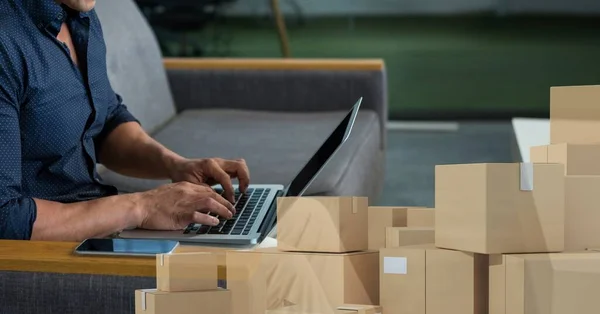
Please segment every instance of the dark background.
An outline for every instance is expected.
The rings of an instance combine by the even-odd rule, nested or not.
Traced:
[[[408,120],[505,119],[513,117],[547,117],[550,86],[600,84],[600,0],[432,0],[424,1],[402,0],[279,0],[285,17],[292,55],[296,58],[383,58],[386,62],[389,84],[390,119]],[[268,0],[219,1],[215,0],[173,1],[137,1],[155,30],[165,56],[218,57],[281,57],[280,43]]]

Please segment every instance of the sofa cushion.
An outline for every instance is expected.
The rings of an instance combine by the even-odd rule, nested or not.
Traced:
[[[168,124],[153,137],[170,149],[188,158],[220,157],[230,159],[245,158],[251,173],[251,183],[276,184],[288,184],[329,135],[347,112],[293,113],[281,113],[235,110],[191,110],[185,111]],[[380,149],[380,141],[379,120],[375,112],[364,110],[359,113],[353,130],[348,141],[331,161],[307,191],[308,195],[322,195],[357,194],[356,189],[370,185],[374,175],[374,181],[381,181],[383,154]],[[144,180],[129,178],[109,172],[103,175],[105,183],[117,186],[121,191],[128,192],[148,190],[169,181]],[[347,178],[355,181],[346,183],[342,181]],[[344,185],[356,187],[347,190]]]
[[[153,32],[138,8],[134,1],[112,0],[97,1],[95,10],[101,22],[107,49],[107,66],[108,76],[114,91],[122,97],[124,103],[147,131],[152,132],[172,118],[176,112],[163,63],[161,52]]]

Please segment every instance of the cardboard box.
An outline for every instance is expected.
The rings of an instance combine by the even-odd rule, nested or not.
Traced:
[[[435,233],[434,228],[406,227],[387,227],[386,230],[386,248],[391,248],[412,245],[429,244],[433,244],[435,241]]]
[[[550,140],[552,144],[562,143],[583,144],[595,144],[600,143],[600,106],[598,106],[598,99],[600,99],[600,86],[581,86],[559,87],[552,87],[550,94]]]
[[[567,176],[565,179],[565,194],[566,202],[565,209],[565,251],[577,251],[600,246],[600,176]]]
[[[273,248],[250,251],[232,251],[227,253],[227,288],[232,291],[233,314],[263,314],[267,310],[273,310],[294,305],[298,311],[325,314],[333,314],[336,307],[343,304],[377,304],[379,299],[379,277],[378,252],[326,253],[283,252]]]
[[[368,231],[365,225],[368,219],[368,198],[364,197],[279,197],[277,203],[277,231],[278,249],[285,251],[340,253],[366,250],[368,246]]]
[[[217,255],[206,252],[200,252],[196,253],[157,254],[156,258],[156,271],[157,289],[161,291],[171,292],[192,291],[213,290],[218,288],[218,270],[217,272],[218,262]]]
[[[380,303],[386,314],[446,314],[450,313],[471,314],[487,314],[488,261],[486,255],[434,248],[433,244],[418,246],[395,248],[388,248],[380,250]]]
[[[216,247],[206,246],[202,246],[202,252],[209,252],[217,256],[217,270],[219,282],[219,287],[224,287],[225,285],[224,283],[226,279],[226,252],[232,249],[231,248],[214,246]],[[183,253],[198,253],[198,248],[195,246],[191,246],[179,246],[175,251],[176,254]]]
[[[586,144],[572,144],[562,143],[557,144],[538,146],[534,146],[530,148],[530,158],[532,163],[556,163],[565,165],[565,175],[600,175],[600,145]]]
[[[312,312],[308,312],[302,311],[296,306],[291,305],[293,306],[288,306],[281,308],[272,310],[268,310],[264,313],[266,314],[319,314],[321,313]]]
[[[587,314],[598,313],[598,291],[600,291],[600,253],[586,252],[576,253],[497,255],[490,257],[490,301],[489,314],[549,314],[568,313]]]
[[[437,247],[485,254],[543,252],[559,252],[564,249],[565,201],[565,185],[564,166],[559,164],[505,163],[444,165],[436,166],[435,189],[435,221],[435,243]]]
[[[407,207],[372,207],[374,206],[368,208],[368,250],[378,250],[386,246],[386,227],[407,227]]]
[[[433,208],[425,208],[409,207],[407,210],[407,227],[429,227],[433,228],[435,225],[435,212]]]
[[[155,289],[135,290],[135,314],[164,314],[187,313],[196,313],[199,311],[206,314],[231,314],[231,295],[230,291],[222,289],[218,289],[207,291],[168,292],[159,291]]]
[[[381,306],[373,305],[365,305],[347,304],[343,304],[345,305],[338,306],[337,309],[336,314],[382,314],[382,310]]]

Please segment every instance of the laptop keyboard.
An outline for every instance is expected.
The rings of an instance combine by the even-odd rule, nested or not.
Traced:
[[[235,204],[236,214],[229,220],[220,217],[215,213],[208,213],[212,216],[220,219],[220,223],[215,226],[211,226],[192,223],[182,232],[185,234],[210,234],[233,235],[248,235],[270,192],[270,189],[262,188],[249,188],[245,193],[235,192]],[[217,191],[222,195],[224,191]]]

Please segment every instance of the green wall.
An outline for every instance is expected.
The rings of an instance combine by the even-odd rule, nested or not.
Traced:
[[[390,117],[402,119],[506,118],[512,116],[546,116],[548,112],[549,90],[550,86],[600,84],[600,18],[527,17],[509,18],[479,16],[475,17],[431,18],[364,18],[351,21],[347,19],[310,19],[299,25],[293,20],[288,23],[293,56],[303,58],[384,58],[387,67],[389,83]],[[208,56],[253,57],[280,57],[278,38],[271,22],[254,19],[230,19],[226,23],[193,35],[191,40],[204,45]],[[226,40],[220,41],[222,49],[216,49],[213,30]],[[162,36],[162,42],[172,42],[173,38]]]

